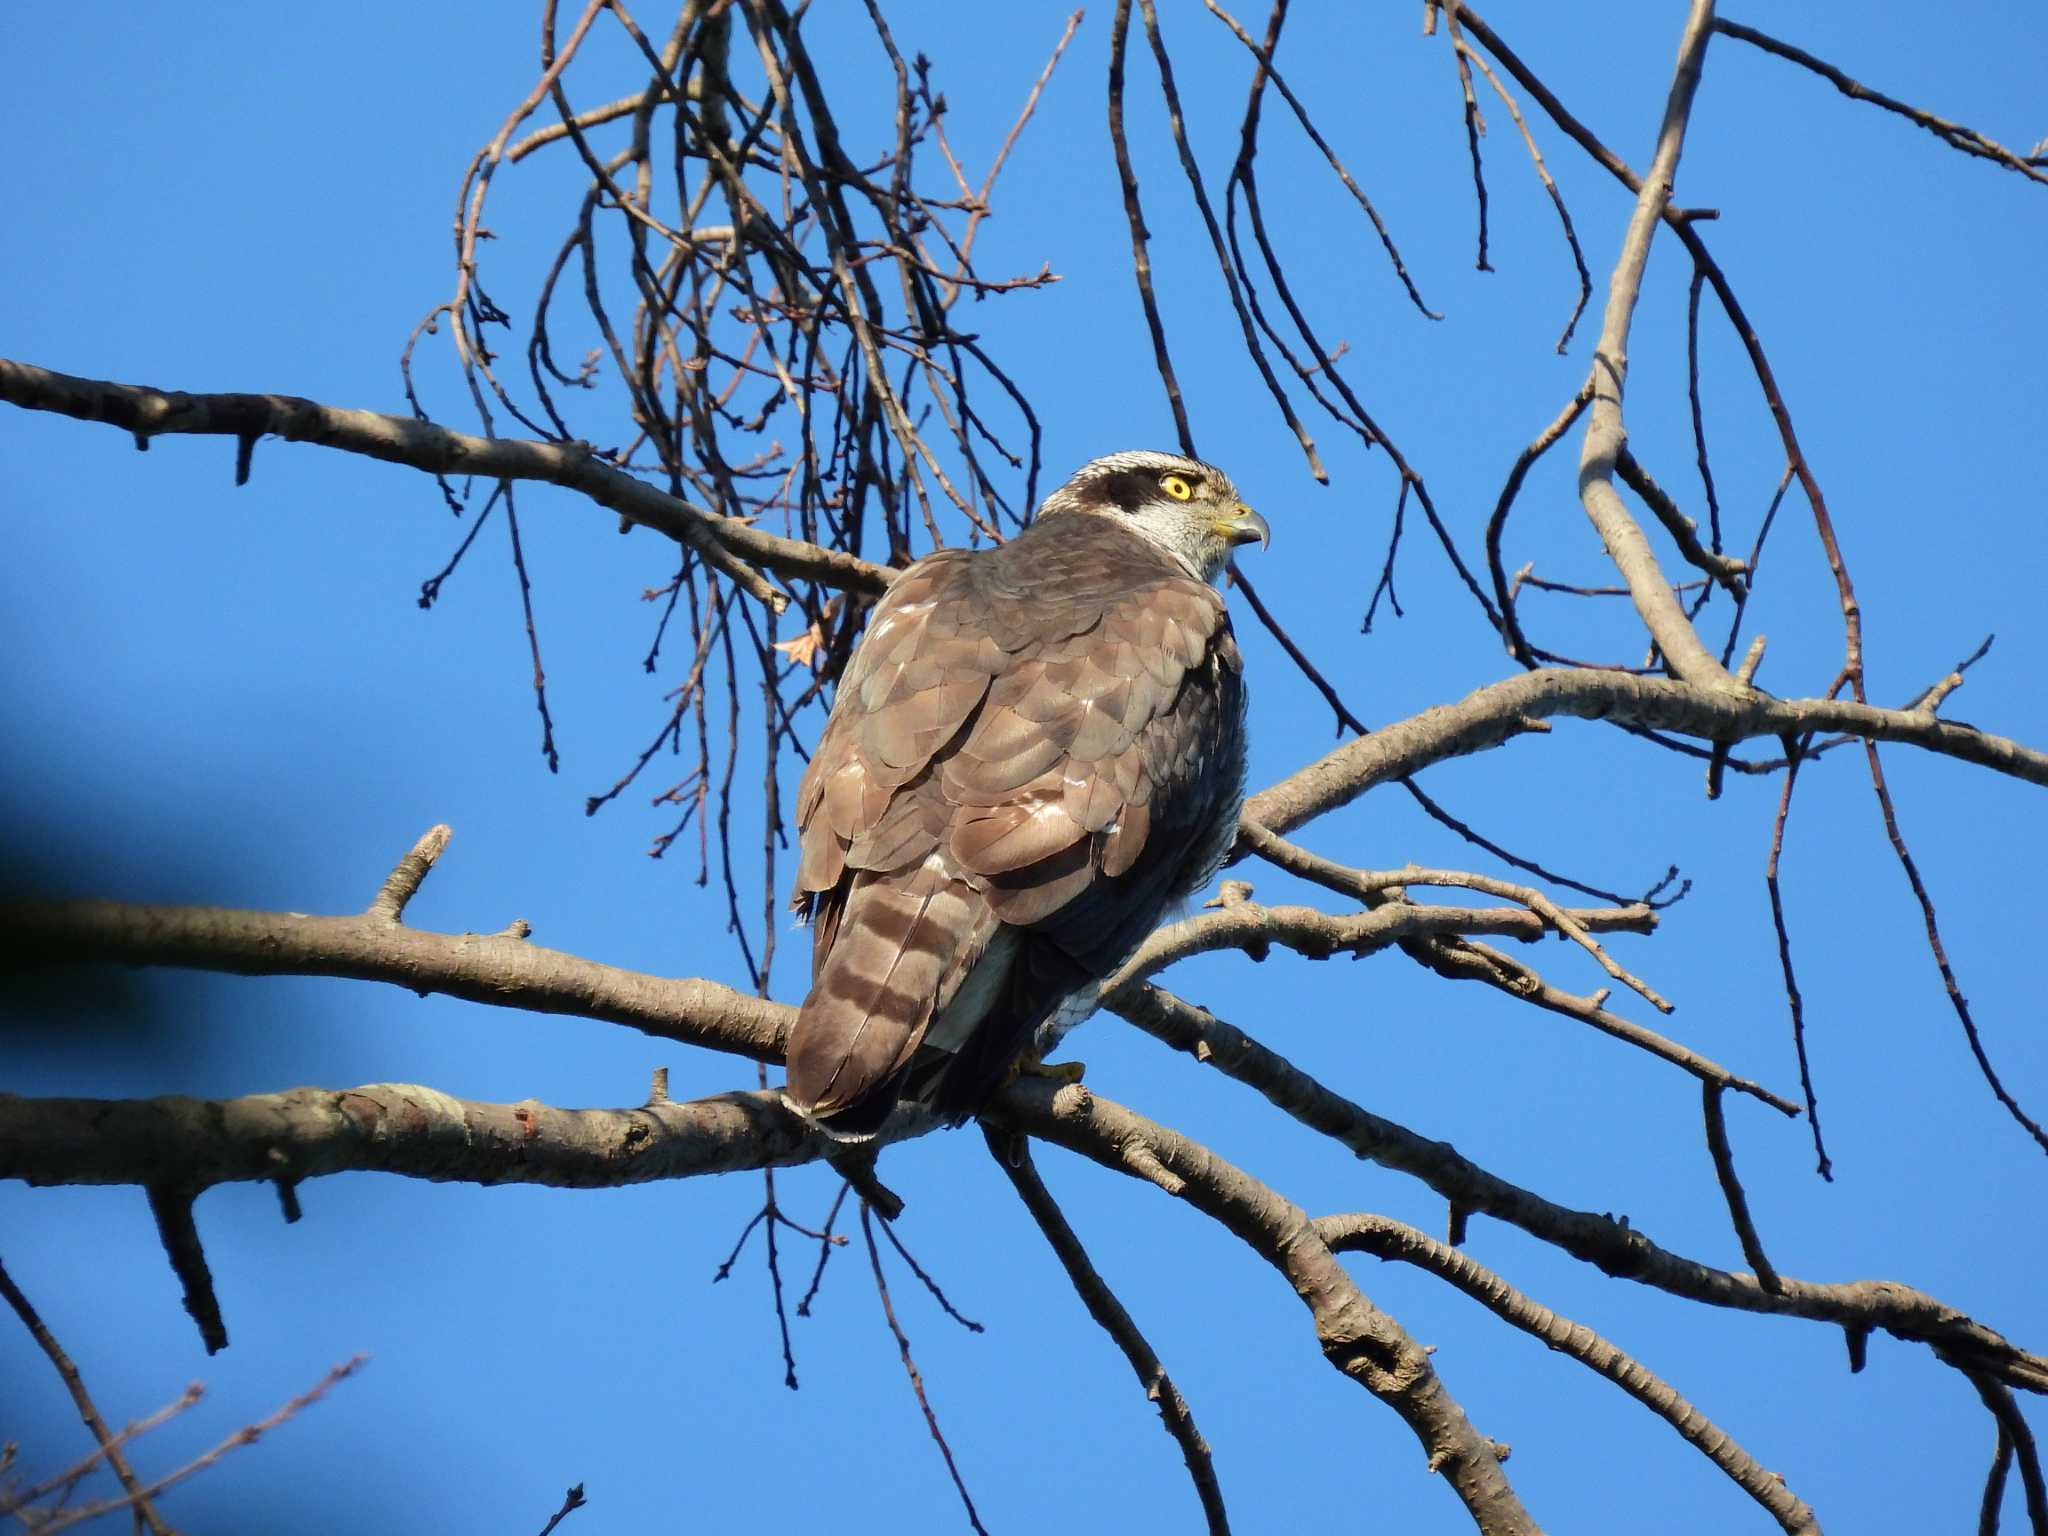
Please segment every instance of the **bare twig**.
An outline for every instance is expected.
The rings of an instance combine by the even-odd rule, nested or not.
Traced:
[[[863,1202],[860,1217],[877,1292],[889,1330],[896,1342],[902,1364],[926,1421],[929,1432],[939,1450],[973,1529],[981,1536],[987,1535],[930,1403],[921,1374],[913,1358],[908,1338],[896,1317],[881,1264],[879,1249],[874,1238],[868,1204]]]
[[[1966,1373],[1999,1427],[2003,1441],[2009,1444],[2020,1471],[2030,1529],[2037,1536],[2048,1536],[2048,1480],[2044,1475],[2035,1439],[2009,1390],[2005,1385],[1981,1372],[1965,1369]],[[1986,1508],[1990,1507],[1987,1485]]]
[[[144,1488],[120,1448],[121,1440],[132,1436],[133,1430],[119,1437],[110,1433],[86,1386],[81,1373],[2,1264],[0,1268],[0,1296],[4,1298],[58,1372],[84,1424],[127,1495],[126,1502],[155,1536],[172,1536],[172,1530],[155,1508],[149,1490]],[[81,1464],[80,1475],[91,1464]],[[187,1400],[196,1400],[189,1392]]]
[[[1502,627],[1502,635],[1512,656],[1525,667],[1534,667],[1537,663],[1522,632],[1502,555],[1502,539],[1508,514],[1532,465],[1572,427],[1592,398],[1592,386],[1589,380],[1541,432],[1519,453],[1505,481],[1485,530],[1485,545]]]
[[[919,1281],[940,1307],[944,1314],[968,1332],[978,1334],[985,1332],[984,1325],[965,1316],[949,1300],[934,1278],[924,1269],[893,1230],[894,1216],[883,1216],[883,1234]],[[875,1215],[882,1215],[881,1210],[875,1209]]]
[[[1763,1289],[1775,1293],[1782,1290],[1782,1281],[1766,1256],[1749,1210],[1746,1196],[1735,1170],[1721,1099],[1722,1090],[1718,1085],[1702,1083],[1702,1093],[1706,1139],[1720,1185],[1744,1254]]]
[[[1522,904],[1554,930],[1586,950],[1610,977],[1631,988],[1662,1013],[1671,1013],[1672,1005],[1638,978],[1620,966],[1593,937],[1585,924],[1535,889],[1469,872],[1408,866],[1398,870],[1370,871],[1348,869],[1293,845],[1254,822],[1240,820],[1240,835],[1256,853],[1281,867],[1330,888],[1370,901],[1397,887],[1428,886],[1470,889]],[[1634,914],[1642,932],[1654,926],[1654,913],[1645,905]]]
[[[1739,601],[1744,594],[1743,575],[1745,568],[1743,562],[1711,551],[1700,543],[1696,523],[1685,515],[1670,496],[1624,446],[1617,462],[1617,469],[1623,479],[1650,508],[1677,545],[1682,558],[1704,573]]]
[[[188,1385],[179,1397],[140,1420],[128,1423],[104,1445],[98,1446],[70,1466],[48,1476],[34,1486],[0,1495],[0,1514],[11,1513],[29,1506],[55,1492],[63,1493],[73,1489],[90,1474],[109,1449],[123,1447],[193,1407],[205,1396],[203,1383],[195,1382]],[[0,1474],[4,1474],[4,1455],[0,1455]]]
[[[1207,232],[1216,261],[1238,319],[1245,349],[1304,455],[1310,472],[1319,483],[1329,479],[1314,443],[1271,367],[1241,286],[1238,268],[1233,262],[1216,219],[1206,187],[1186,135],[1181,104],[1170,59],[1159,22],[1155,0],[1138,0],[1141,17],[1160,77],[1162,95],[1170,131],[1185,179]],[[1193,453],[1192,440],[1184,442],[1184,450]]]
[[[1442,320],[1441,313],[1431,310],[1420,295],[1381,216],[1313,122],[1306,109],[1275,68],[1269,52],[1263,50],[1248,32],[1213,0],[1203,0],[1208,10],[1219,18],[1246,48],[1252,51],[1267,76],[1289,106],[1301,128],[1323,156],[1340,182],[1370,220],[1393,268],[1414,307],[1428,319]]]
[[[579,1483],[568,1488],[563,1502],[540,1531],[539,1536],[549,1536],[569,1514],[585,1505],[588,1501],[584,1495],[583,1484]]]
[[[394,924],[401,920],[404,910],[446,848],[453,834],[451,827],[444,823],[431,827],[398,862],[365,912]]]
[[[1946,995],[1963,1028],[1967,1043],[1980,1071],[1998,1101],[2044,1152],[2048,1152],[2048,1131],[2025,1111],[1993,1068],[1968,1003],[1960,987],[1942,941],[1934,904],[1901,832],[1875,743],[1864,741],[1867,766],[1889,842],[1905,876],[1921,914],[1929,950],[1939,972]]]
[[[162,1244],[183,1289],[183,1305],[198,1327],[209,1355],[226,1348],[228,1338],[209,1268],[194,1220],[193,1205],[200,1188],[196,1186],[151,1180],[145,1188]]]
[[[1212,1536],[1224,1536],[1229,1526],[1209,1447],[1197,1428],[1188,1405],[1141,1331],[1096,1268],[1036,1169],[1024,1140],[984,1127],[989,1148],[1060,1261],[1089,1314],[1123,1352],[1150,1401],[1156,1406],[1164,1428],[1179,1446]]]
[[[1476,270],[1487,272],[1494,270],[1488,260],[1488,201],[1479,142],[1486,132],[1485,122],[1479,110],[1471,77],[1470,55],[1459,36],[1456,6],[1445,10],[1463,102],[1463,115],[1477,203],[1477,243]]]
[[[1558,215],[1579,280],[1579,295],[1556,344],[1556,352],[1564,354],[1592,292],[1590,276],[1569,212],[1517,103],[1483,57],[1464,42],[1455,6],[1447,12],[1449,34],[1458,53],[1480,71],[1497,94],[1513,120],[1531,157],[1534,168]]]
[[[1150,234],[1146,226],[1124,125],[1125,68],[1132,0],[1118,0],[1112,21],[1108,70],[1108,124],[1130,236],[1134,277],[1149,329],[1155,361],[1183,451],[1193,455],[1194,441],[1182,393],[1170,356],[1162,318],[1153,289],[1149,249]]]
[[[253,1443],[322,1398],[328,1390],[357,1371],[368,1358],[359,1354],[329,1370],[313,1387],[295,1397],[263,1419],[240,1428],[208,1450],[169,1473],[152,1481],[137,1495],[80,1506],[34,1526],[37,1536],[49,1536],[125,1508],[138,1507],[141,1498],[153,1499],[171,1487],[211,1467],[230,1452]]]
[[[1861,84],[1835,67],[1801,49],[1746,26],[1718,17],[1713,24],[1716,31],[1797,64],[1829,81],[1845,96],[1895,113],[1924,128],[1948,146],[1970,156],[1985,159],[2047,186],[2048,177],[2032,162],[1974,130],[1914,107]]]
[[[1806,1109],[1816,1155],[1816,1172],[1825,1180],[1832,1180],[1831,1161],[1825,1148],[1806,1037],[1803,998],[1796,979],[1780,875],[1786,826],[1803,754],[1801,737],[1788,732],[1783,738],[1787,765],[1773,824],[1765,871],[1765,879]]]

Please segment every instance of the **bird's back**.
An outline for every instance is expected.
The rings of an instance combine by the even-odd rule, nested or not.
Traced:
[[[1041,1023],[1123,961],[1175,897],[1206,879],[1227,847],[1243,785],[1241,666],[1221,598],[1171,554],[1108,518],[1084,513],[1045,519],[1005,545],[981,551],[942,551],[905,570],[879,604],[845,675],[796,802],[801,852],[795,904],[814,918],[814,980],[790,1043],[788,1100],[838,1134],[872,1131],[907,1090],[955,1120],[975,1112]]]

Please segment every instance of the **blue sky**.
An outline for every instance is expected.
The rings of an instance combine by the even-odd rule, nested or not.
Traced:
[[[521,493],[563,771],[540,761],[515,581],[493,530],[429,615],[413,599],[460,536],[429,482],[409,471],[273,441],[240,491],[224,440],[161,439],[143,456],[108,428],[0,412],[0,831],[20,885],[75,894],[309,911],[356,910],[421,830],[447,820],[456,841],[408,914],[421,927],[492,930],[522,916],[541,942],[622,966],[745,983],[718,893],[643,851],[665,822],[639,800],[583,815],[655,729],[674,675],[639,670],[672,550],[559,492]],[[197,1207],[233,1345],[205,1358],[136,1190],[0,1190],[0,1256],[76,1356],[110,1418],[138,1417],[203,1378],[209,1397],[137,1453],[165,1469],[364,1350],[372,1363],[313,1411],[179,1492],[165,1507],[188,1530],[538,1529],[573,1481],[591,1495],[570,1532],[824,1516],[844,1535],[962,1524],[855,1251],[840,1255],[795,1341],[802,1391],[786,1392],[758,1250],[721,1286],[709,1279],[760,1198],[753,1176],[596,1194],[426,1186],[363,1174],[305,1187],[306,1220],[286,1228],[267,1188],[218,1188]],[[449,223],[461,167],[533,81],[535,20],[510,6],[171,9],[80,5],[7,11],[1,354],[89,376],[403,410],[395,359],[411,324],[451,290]],[[1865,609],[1872,698],[1903,702],[1996,632],[1951,714],[2048,743],[2039,457],[2048,194],[1724,39],[1713,47],[1679,183],[1761,332],[1832,506]],[[1513,456],[1579,383],[1629,201],[1532,115],[1585,247],[1597,294],[1569,357],[1550,350],[1576,285],[1554,218],[1502,112],[1488,110],[1494,274],[1474,273],[1472,192],[1450,58],[1407,4],[1294,20],[1280,61],[1389,221],[1438,323],[1408,306],[1369,229],[1271,103],[1261,182],[1296,280],[1469,553]],[[1735,1150],[1774,1262],[1800,1278],[1906,1280],[2041,1348],[2044,1159],[1983,1088],[1948,1010],[1856,757],[1837,753],[1801,784],[1785,879],[1835,1182],[1815,1179],[1806,1125],[1733,1103]],[[1193,961],[1166,981],[1377,1110],[1562,1203],[1625,1214],[1670,1249],[1741,1268],[1701,1140],[1692,1081],[1561,1020],[1422,975],[1398,955],[1325,963]],[[477,1099],[632,1105],[664,1063],[679,1097],[753,1084],[752,1066],[616,1030],[333,981],[146,974],[65,982],[65,1030],[0,1034],[0,1087],[30,1093],[214,1095],[409,1080]],[[891,1289],[988,1528],[1192,1528],[1199,1518],[1177,1455],[971,1131],[893,1150],[884,1174],[911,1202],[900,1232],[986,1334],[958,1332],[899,1270]],[[1243,1532],[1330,1518],[1396,1531],[1463,1527],[1398,1421],[1322,1364],[1301,1307],[1243,1247],[1155,1190],[1043,1151],[1042,1171],[1190,1399]],[[1398,572],[1407,618],[1358,633],[1395,499],[1387,465],[1311,416],[1333,483],[1316,487],[1247,362],[1177,172],[1134,49],[1132,125],[1160,280],[1198,440],[1275,526],[1256,579],[1370,721],[1452,700],[1512,668],[1413,528]],[[1974,1508],[1993,1434],[1968,1385],[1920,1349],[1880,1338],[1854,1378],[1830,1329],[1700,1310],[1595,1272],[1484,1218],[1469,1251],[1674,1382],[1840,1530],[1957,1528]],[[1577,723],[1429,773],[1431,792],[1509,847],[1601,882],[1639,889],[1678,862],[1694,893],[1620,957],[1679,1003],[1671,1034],[1784,1092],[1797,1081],[1761,877],[1777,785],[1737,778],[1709,805],[1695,765]],[[977,254],[989,276],[1053,266],[1059,285],[976,307],[973,322],[1038,403],[1054,477],[1100,451],[1172,440],[1135,299],[1101,105],[1110,8],[1092,10],[1007,171]],[[1765,1518],[1691,1450],[1614,1390],[1417,1273],[1350,1259],[1365,1291],[1415,1333],[1550,1527],[1719,1531]],[[2048,1113],[2048,1045],[2032,953],[2048,839],[2039,791],[1895,748],[1886,769],[1993,1059],[2035,1114]],[[1748,14],[1869,82],[2024,149],[2041,136],[2039,11],[1831,5]],[[1372,1209],[1442,1230],[1435,1196],[1318,1141],[1236,1086],[1106,1019],[1070,1042],[1099,1091],[1189,1132],[1317,1213]],[[1603,8],[1597,25],[1503,3],[1488,18],[1619,152],[1646,161],[1680,21],[1678,6]],[[1062,26],[1060,7],[933,4],[887,7],[901,46],[931,53],[964,161],[984,164]],[[1772,691],[1819,693],[1840,661],[1833,593],[1803,505],[1782,512],[1755,605]],[[1697,509],[1684,383],[1682,259],[1658,243],[1633,343],[1629,422],[1637,454]],[[1746,547],[1780,468],[1770,424],[1725,324],[1706,323],[1704,402],[1731,542]],[[1243,100],[1243,50],[1199,7],[1164,8],[1196,151],[1221,185]],[[503,175],[493,201],[499,300],[523,314],[579,180],[542,156]],[[1243,612],[1261,785],[1331,744],[1329,714]],[[1302,834],[1346,863],[1495,866],[1383,791]],[[60,1386],[20,1329],[0,1325],[0,1435],[45,1469],[83,1449]],[[1509,552],[1557,579],[1603,579],[1564,449],[1530,478]],[[856,7],[818,3],[805,25],[844,87],[843,124],[888,86]],[[1635,647],[1622,620],[1530,597],[1549,633],[1607,652]],[[594,54],[579,99],[606,100],[638,82],[620,52]],[[781,1180],[797,1218],[820,1219],[835,1186],[821,1168]],[[1530,958],[1575,991],[1599,982],[1576,952],[1544,946]],[[428,406],[467,427],[453,367],[432,356]],[[804,945],[784,942],[774,995],[800,998]],[[1261,899],[1301,898],[1275,871],[1251,869]]]

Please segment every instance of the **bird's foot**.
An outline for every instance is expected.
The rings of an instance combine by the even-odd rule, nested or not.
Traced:
[[[1011,1081],[1021,1076],[1030,1076],[1050,1080],[1063,1086],[1081,1082],[1085,1072],[1085,1062],[1071,1060],[1048,1064],[1029,1052],[1018,1058],[1011,1070]]]

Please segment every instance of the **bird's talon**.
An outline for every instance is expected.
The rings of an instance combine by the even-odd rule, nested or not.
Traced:
[[[1085,1072],[1085,1062],[1071,1060],[1048,1064],[1040,1060],[1025,1057],[1019,1059],[1014,1068],[1016,1076],[1032,1076],[1052,1081],[1062,1085],[1069,1085],[1081,1082]]]

